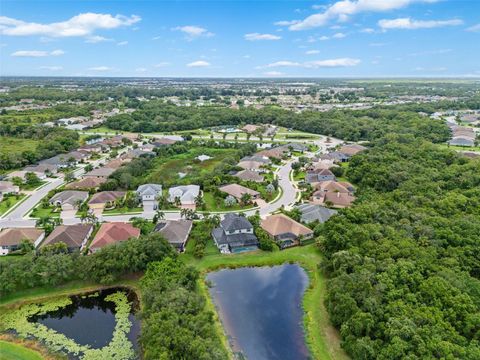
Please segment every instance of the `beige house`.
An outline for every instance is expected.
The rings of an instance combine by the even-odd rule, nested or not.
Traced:
[[[40,243],[44,239],[45,235],[44,231],[39,229],[33,228],[7,228],[0,232],[0,255],[6,255],[13,251],[18,250],[22,241],[27,240],[31,242],[36,248]]]
[[[266,219],[261,221],[261,227],[279,244],[282,249],[299,244],[299,238],[308,239],[313,237],[313,231],[307,227],[299,223],[283,214],[269,215]]]
[[[253,200],[260,198],[260,193],[257,191],[248,188],[238,184],[228,184],[230,185],[225,185],[219,188],[219,190],[230,195],[234,197],[238,200],[242,200],[241,199],[244,194],[249,194]]]
[[[107,208],[114,206],[116,201],[126,196],[126,192],[120,191],[104,191],[94,194],[88,203],[89,208],[93,211],[102,211]]]

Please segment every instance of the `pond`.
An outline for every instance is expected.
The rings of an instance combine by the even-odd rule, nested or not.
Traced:
[[[206,277],[212,284],[210,291],[233,350],[240,358],[245,357],[249,360],[301,360],[310,358],[305,342],[303,327],[303,321],[302,298],[308,283],[308,276],[300,266],[293,264],[287,264],[282,266],[230,269],[226,269],[211,273]]]
[[[98,359],[96,358],[127,360],[138,358],[138,345],[137,338],[140,332],[140,321],[135,317],[135,312],[138,307],[138,300],[134,292],[124,288],[113,288],[79,295],[57,297],[38,304],[27,304],[6,315],[5,323],[9,329],[21,337],[34,338],[51,350],[67,354],[69,359]]]

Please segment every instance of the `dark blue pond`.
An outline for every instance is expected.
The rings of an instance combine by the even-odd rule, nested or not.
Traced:
[[[213,285],[210,291],[234,351],[240,353],[249,360],[296,360],[309,359],[308,351],[306,347],[303,329],[303,311],[301,305],[304,292],[308,283],[308,278],[305,272],[300,266],[290,264],[281,266],[249,268],[227,269],[208,274],[207,278]]]
[[[128,299],[132,304],[132,312],[129,317],[132,324],[128,337],[136,349],[137,347],[137,338],[140,331],[140,322],[134,314],[135,309],[138,301],[134,293],[126,289],[114,288],[93,293],[71,296],[72,303],[65,307],[43,315],[30,317],[29,321],[38,322],[65,335],[81,345],[88,345],[94,348],[101,348],[109,344],[112,339],[116,323],[115,316],[115,304],[110,301],[105,301],[105,297],[116,292],[121,291],[126,293]]]

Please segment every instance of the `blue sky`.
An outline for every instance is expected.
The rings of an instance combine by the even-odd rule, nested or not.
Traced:
[[[455,76],[480,76],[480,0],[356,0],[322,1],[66,1],[37,1],[3,0],[0,9],[0,75],[73,76],[146,76],[219,77],[340,77],[427,76],[432,77]]]

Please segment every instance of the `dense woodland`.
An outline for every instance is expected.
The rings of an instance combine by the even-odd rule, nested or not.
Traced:
[[[451,151],[441,150],[430,143],[408,136],[392,135],[378,140],[369,151],[352,159],[346,176],[359,187],[357,204],[326,223],[318,245],[327,258],[323,265],[329,276],[326,304],[333,323],[340,329],[344,347],[354,359],[420,359],[435,358],[480,359],[480,161],[469,160]]]
[[[224,125],[236,125],[248,123],[261,124],[268,123],[304,131],[332,136],[351,141],[366,140],[372,140],[391,133],[415,134],[435,142],[446,141],[449,135],[448,129],[439,121],[433,121],[410,110],[400,111],[394,108],[378,108],[360,111],[342,110],[323,112],[306,111],[301,113],[295,113],[275,107],[268,107],[263,109],[245,108],[237,110],[223,107],[181,107],[159,101],[153,101],[142,104],[139,110],[131,114],[123,114],[111,117],[107,120],[106,125],[112,129],[137,132],[172,131],[189,130]]]

